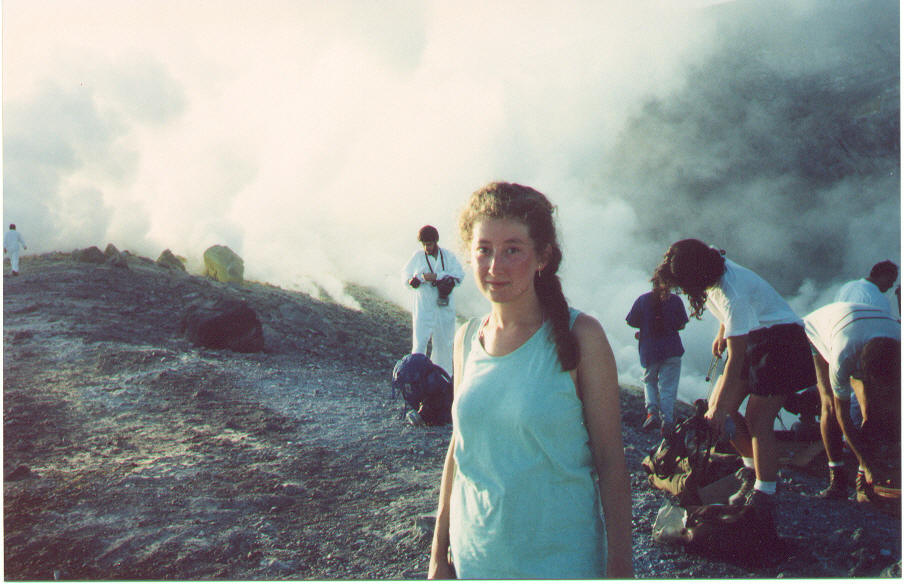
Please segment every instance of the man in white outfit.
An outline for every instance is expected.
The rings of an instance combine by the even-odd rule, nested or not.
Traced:
[[[11,266],[11,271],[13,276],[18,276],[19,268],[19,257],[20,249],[27,249],[25,242],[21,235],[16,229],[16,225],[10,223],[9,230],[4,237],[4,252],[9,255]]]
[[[885,260],[874,265],[871,270],[869,277],[851,281],[843,285],[836,295],[835,302],[847,302],[872,305],[891,313],[891,303],[885,294],[894,284],[898,276],[898,266],[889,260]]]
[[[412,312],[413,320],[413,328],[412,353],[421,353],[426,354],[428,342],[432,338],[431,361],[444,369],[447,373],[452,374],[452,358],[456,316],[453,288],[463,280],[464,274],[462,267],[453,253],[438,246],[438,232],[436,228],[428,225],[419,230],[418,239],[424,248],[415,252],[402,271],[402,279],[405,285],[414,290],[415,296]]]

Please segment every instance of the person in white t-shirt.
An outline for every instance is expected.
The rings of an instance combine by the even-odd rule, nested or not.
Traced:
[[[885,294],[894,284],[898,277],[898,266],[889,259],[875,264],[872,268],[868,277],[848,282],[842,286],[836,295],[835,302],[850,302],[871,305],[893,314],[891,302]],[[861,424],[860,410],[856,395],[852,395],[850,401],[850,413],[856,426]],[[900,314],[900,301],[898,314]]]
[[[872,305],[887,311],[892,312],[891,303],[885,294],[894,284],[898,277],[898,266],[889,260],[885,260],[874,265],[868,277],[848,282],[842,286],[836,295],[835,302],[848,302]]]
[[[867,491],[874,482],[877,469],[877,448],[881,443],[900,442],[887,434],[900,426],[900,321],[884,310],[871,305],[836,301],[803,317],[807,334],[813,348],[814,360],[822,405],[820,420],[821,431],[829,465],[830,485],[818,495],[824,498],[848,498],[848,485],[842,453],[842,434],[859,461],[858,492]],[[855,423],[850,413],[852,394],[857,396],[863,425]],[[863,438],[863,428],[882,428],[883,436],[873,436],[870,445]],[[877,355],[880,350],[888,354],[879,359],[863,359],[864,353]],[[900,459],[900,453],[890,457]]]
[[[695,239],[685,239],[671,245],[657,270],[668,285],[687,294],[693,317],[700,318],[706,307],[719,319],[720,326],[712,347],[713,354],[720,356],[727,350],[728,355],[723,375],[719,379],[710,397],[706,417],[716,432],[722,433],[730,416],[737,430],[731,441],[744,460],[744,466],[738,473],[742,488],[728,499],[731,504],[745,502],[770,513],[774,507],[778,468],[778,454],[773,422],[788,395],[816,384],[809,344],[801,320],[772,286],[756,273],[724,257],[724,252]],[[737,411],[746,396],[749,400],[743,418]]]

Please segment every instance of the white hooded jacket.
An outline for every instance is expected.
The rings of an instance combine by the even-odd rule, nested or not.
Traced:
[[[453,277],[458,285],[464,278],[464,272],[461,265],[453,253],[438,246],[436,257],[428,256],[423,249],[414,253],[403,269],[401,274],[403,285],[412,290],[415,296],[412,308],[413,330],[412,353],[426,353],[428,339],[433,338],[433,350],[430,357],[433,362],[442,367],[451,375],[452,369],[452,345],[454,337],[456,289],[449,296],[448,306],[438,306],[437,301],[439,295],[436,287],[424,280],[424,274],[435,273],[437,281],[447,276]],[[411,288],[409,283],[412,277],[416,277],[422,282],[418,288]]]

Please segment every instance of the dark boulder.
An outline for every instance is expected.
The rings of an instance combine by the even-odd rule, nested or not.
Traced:
[[[96,245],[88,248],[73,250],[72,255],[73,259],[77,261],[91,263],[102,264],[107,261],[107,257]]]
[[[196,305],[189,308],[182,321],[182,330],[193,343],[214,349],[227,349],[246,353],[262,351],[264,346],[263,327],[255,311],[245,301],[231,300],[222,300],[212,304]]]

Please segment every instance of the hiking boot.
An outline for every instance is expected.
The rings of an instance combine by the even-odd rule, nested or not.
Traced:
[[[658,423],[658,419],[656,415],[652,413],[647,413],[644,421],[642,425],[642,430],[648,430],[655,427]]]
[[[765,533],[776,533],[775,518],[776,496],[754,489],[749,492],[745,502],[745,506],[752,508],[761,523],[761,527]]]
[[[830,482],[828,487],[817,494],[817,497],[825,499],[848,499],[848,487],[845,473],[842,467],[830,467]]]
[[[660,427],[660,431],[661,437],[667,439],[671,437],[674,433],[675,429],[674,424],[667,422],[663,421]]]
[[[755,489],[752,489],[747,495],[745,502],[745,504],[753,507],[760,511],[764,511],[771,514],[775,507],[775,495],[771,495]]]
[[[856,479],[856,500],[861,503],[870,502],[875,498],[875,496],[872,485],[866,482],[865,476],[862,472],[858,472]]]
[[[740,485],[739,490],[728,498],[728,504],[733,505],[744,504],[748,496],[753,490],[756,479],[756,474],[754,469],[743,466],[734,474],[740,481]]]

